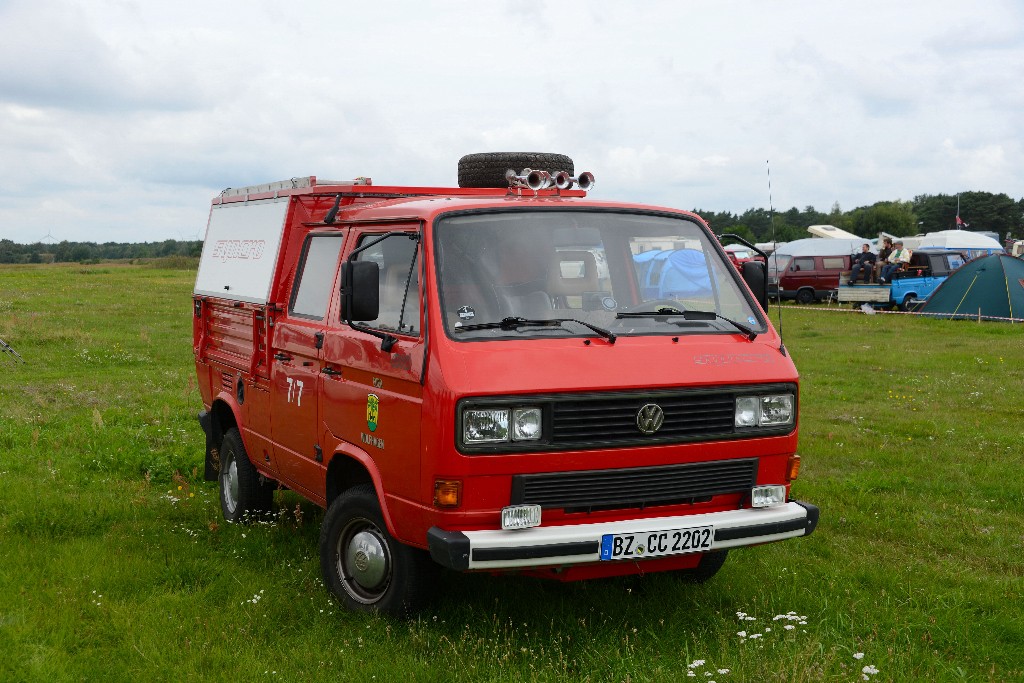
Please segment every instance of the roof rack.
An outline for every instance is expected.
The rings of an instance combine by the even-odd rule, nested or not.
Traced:
[[[294,177],[290,179],[274,182],[247,186],[239,188],[226,188],[221,192],[220,197],[230,197],[260,194],[296,189],[310,188],[318,186],[361,185],[368,186],[372,185],[372,179],[364,177],[359,177],[353,180],[336,181],[332,180],[318,180],[315,175],[305,177]]]

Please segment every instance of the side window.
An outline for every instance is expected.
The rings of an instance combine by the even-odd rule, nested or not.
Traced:
[[[337,270],[339,255],[343,240],[343,235],[321,235],[308,237],[305,247],[303,260],[293,292],[290,314],[294,316],[316,319],[323,319],[326,315],[327,308],[332,292],[335,274]]]
[[[845,259],[841,257],[823,257],[823,268],[827,270],[843,270],[846,268],[845,263]]]
[[[799,271],[814,271],[814,258],[796,258],[794,261],[794,270]]]
[[[366,321],[370,327],[413,335],[420,332],[420,297],[417,240],[396,236],[384,240],[357,254],[357,261],[375,261],[379,267],[380,302],[379,315],[376,321]],[[360,246],[380,236],[366,235],[360,239]]]

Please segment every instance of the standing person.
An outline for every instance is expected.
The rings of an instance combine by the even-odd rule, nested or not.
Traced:
[[[902,265],[910,263],[910,250],[904,249],[902,240],[895,241],[895,247],[888,257],[887,264],[882,269],[879,282],[883,283],[891,281],[892,275],[900,269]]]
[[[876,255],[870,251],[870,244],[866,243],[862,245],[861,252],[852,258],[853,266],[847,285],[853,285],[856,281],[862,270],[864,275],[863,279],[865,284],[869,283],[876,259]]]

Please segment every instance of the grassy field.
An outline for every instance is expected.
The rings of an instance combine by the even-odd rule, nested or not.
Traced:
[[[441,599],[416,622],[401,622],[340,612],[321,584],[316,553],[321,511],[289,493],[279,494],[275,520],[243,528],[222,523],[215,485],[201,481],[202,434],[194,417],[201,407],[191,357],[191,271],[102,264],[93,266],[33,266],[0,268],[0,336],[25,357],[25,365],[0,364],[0,681],[161,680],[258,681],[803,681],[1024,680],[1024,326],[831,312],[821,306],[785,308],[784,333],[802,375],[801,451],[804,466],[794,494],[822,507],[821,524],[811,538],[733,552],[720,575],[695,588],[666,575],[565,585],[521,578],[450,574],[442,578]]]

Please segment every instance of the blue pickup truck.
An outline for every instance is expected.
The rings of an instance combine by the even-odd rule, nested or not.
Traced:
[[[914,252],[907,267],[893,275],[891,284],[863,284],[859,282],[852,285],[847,285],[849,274],[844,272],[838,291],[838,302],[851,303],[856,307],[866,302],[876,307],[893,306],[905,311],[910,310],[914,302],[926,299],[950,274],[964,264],[966,257],[959,251],[943,249],[921,249]]]

